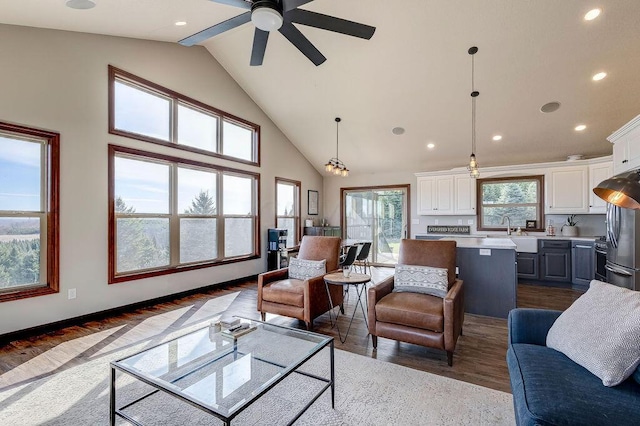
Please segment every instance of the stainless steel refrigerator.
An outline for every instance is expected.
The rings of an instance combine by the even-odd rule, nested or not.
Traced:
[[[608,282],[618,286],[640,291],[640,211],[623,208],[608,203],[606,212],[607,250],[606,269]]]

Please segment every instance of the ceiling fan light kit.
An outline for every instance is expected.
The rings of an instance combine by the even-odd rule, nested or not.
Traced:
[[[263,31],[267,31],[269,32],[277,30],[281,28],[284,22],[281,8],[279,3],[277,2],[266,0],[260,0],[254,2],[251,9],[251,20],[255,27]]]
[[[183,46],[192,46],[222,33],[250,22],[255,26],[253,43],[250,62],[250,66],[260,66],[263,62],[267,44],[270,33],[277,30],[291,43],[312,62],[317,66],[326,61],[326,57],[312,44],[294,24],[298,24],[369,40],[375,32],[375,27],[298,8],[314,0],[255,0],[251,1],[237,0],[210,0],[214,2],[244,9],[244,13],[212,26],[179,41]]]

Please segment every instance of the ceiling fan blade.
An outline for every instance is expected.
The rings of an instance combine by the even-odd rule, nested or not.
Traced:
[[[291,22],[285,21],[279,31],[310,60],[317,66],[326,61],[326,58]]]
[[[370,39],[373,35],[376,29],[375,27],[335,17],[301,9],[295,9],[290,11],[286,15],[287,19],[293,22],[304,25],[339,33],[365,39]]]
[[[210,0],[210,1],[231,6],[239,7],[244,9],[249,10],[251,9],[252,3],[247,1],[241,0]]]
[[[251,58],[250,65],[253,66],[258,66],[262,65],[269,35],[269,32],[265,31],[255,28]]]
[[[283,11],[285,12],[289,11],[313,1],[314,0],[283,0],[284,5],[283,6]]]
[[[251,12],[245,12],[245,13],[229,19],[190,36],[184,39],[179,41],[179,43],[185,46],[192,46],[207,39],[229,30],[237,27],[243,24],[248,23],[251,19]]]

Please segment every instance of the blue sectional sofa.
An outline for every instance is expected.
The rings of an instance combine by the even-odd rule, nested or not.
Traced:
[[[557,311],[534,309],[515,309],[510,312],[508,319],[509,340],[507,357],[517,425],[521,426],[574,425],[640,425],[640,384],[630,378],[618,386],[612,387],[605,387],[600,379],[556,350],[546,347],[547,333],[561,312]]]

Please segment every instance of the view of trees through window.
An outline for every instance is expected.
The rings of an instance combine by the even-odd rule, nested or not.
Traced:
[[[250,256],[255,254],[255,229],[257,206],[257,177],[246,172],[220,170],[209,165],[189,163],[185,160],[138,151],[134,154],[121,152],[127,149],[113,146],[109,148],[114,156],[114,183],[115,243],[113,280],[117,274],[130,276],[139,272],[161,270],[196,263],[219,262],[231,257]]]
[[[40,226],[39,219],[7,218],[1,218],[0,223],[0,289],[36,283],[40,283]]]
[[[344,200],[344,223],[346,223],[346,238],[364,241],[372,241],[372,249],[371,254],[373,263],[392,264],[397,262],[399,245],[402,238],[406,238],[407,232],[407,208],[408,188],[373,188],[369,189],[345,190],[343,194]]]
[[[481,228],[506,229],[506,222],[502,224],[503,217],[508,215],[512,227],[518,227],[525,228],[527,220],[537,220],[540,226],[541,202],[540,192],[541,178],[537,177],[495,180],[487,179],[479,181],[481,197]]]

